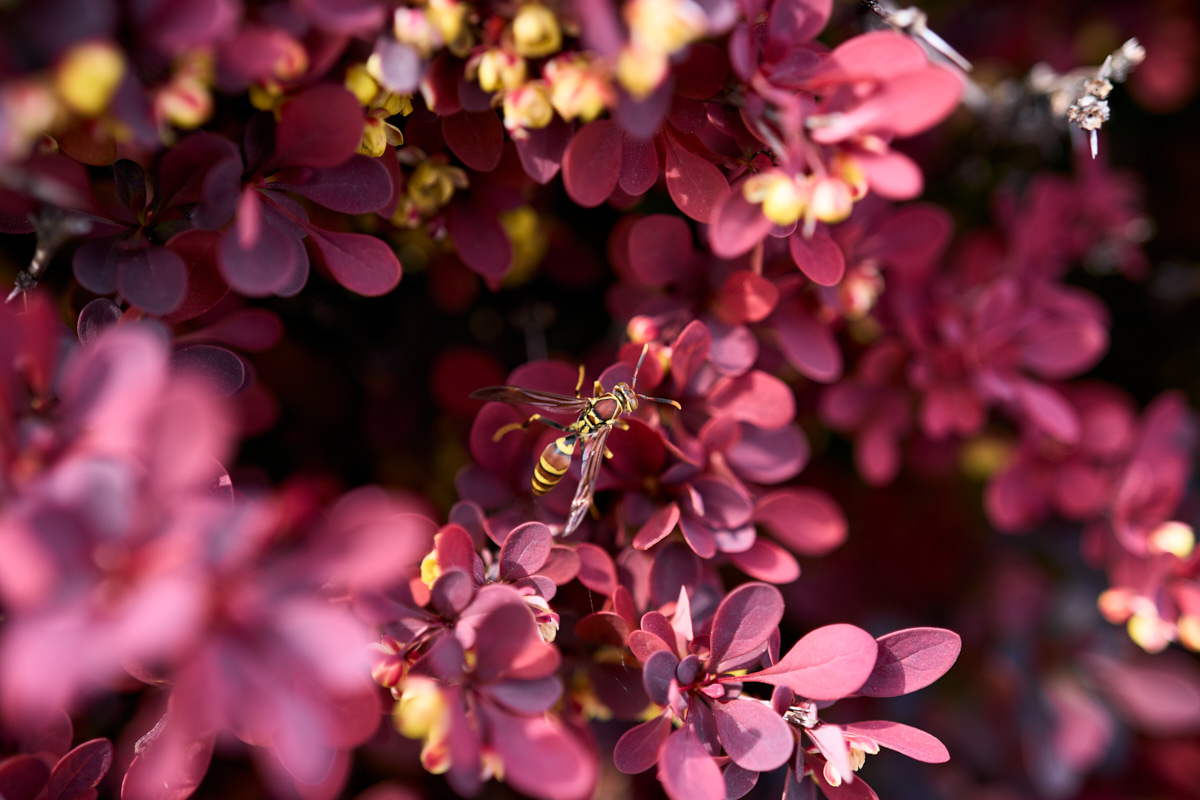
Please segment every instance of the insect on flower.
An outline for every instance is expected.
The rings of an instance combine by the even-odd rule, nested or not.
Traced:
[[[580,397],[585,371],[581,365],[574,397],[510,386],[486,387],[473,392],[471,398],[522,405],[556,411],[579,411],[579,416],[573,424],[565,425],[535,413],[523,423],[514,423],[501,427],[493,436],[493,442],[515,430],[525,430],[532,422],[539,421],[565,434],[545,447],[533,473],[532,486],[535,495],[545,494],[555,487],[569,468],[577,447],[582,443],[582,462],[580,482],[572,503],[563,535],[569,534],[577,528],[591,504],[602,459],[597,454],[612,457],[604,443],[614,427],[628,430],[628,424],[620,416],[637,410],[639,398],[682,409],[674,400],[646,396],[635,392],[637,376],[649,346],[643,348],[630,384],[619,382],[609,391],[605,391],[599,380],[595,381],[591,398]]]

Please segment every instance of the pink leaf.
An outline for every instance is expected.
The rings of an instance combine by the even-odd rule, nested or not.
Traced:
[[[399,283],[402,273],[401,265],[392,248],[381,240],[369,235],[328,231],[309,226],[307,239],[335,279],[346,288],[366,296],[379,296],[391,291]]]
[[[944,674],[954,663],[961,649],[961,639],[955,632],[939,628],[924,627],[901,630],[879,637],[877,659],[869,677],[859,690],[859,694],[877,697],[891,697],[906,694],[928,686]]]
[[[860,628],[846,624],[834,624],[814,630],[797,642],[779,662],[764,670],[745,676],[743,680],[788,686],[800,696],[817,701],[836,700],[856,693],[871,674],[875,664],[878,648],[876,640]]]
[[[861,735],[874,741],[880,745],[925,763],[942,763],[948,761],[950,756],[944,745],[937,738],[926,732],[900,723],[885,721],[864,721],[837,726],[847,733]]]
[[[7,800],[34,800],[35,796],[45,787],[50,775],[50,767],[40,757],[25,754],[11,757],[0,762],[0,796]]]
[[[279,165],[293,165],[313,167],[333,167],[343,163],[355,154],[362,136],[363,110],[355,96],[338,84],[323,83],[310,88],[284,104],[280,109],[273,163]]]
[[[747,201],[738,185],[713,210],[712,223],[708,231],[709,244],[714,254],[722,258],[732,259],[748,251],[763,240],[771,232],[772,222],[762,213],[761,205]]]
[[[804,274],[816,283],[823,286],[835,286],[843,277],[845,270],[845,257],[840,247],[824,231],[817,231],[809,241],[798,232],[789,237],[789,248],[794,261]]]
[[[668,737],[659,760],[658,777],[671,800],[722,800],[724,796],[724,783],[719,769],[700,741],[691,724],[686,724],[683,728],[674,732]]]
[[[719,313],[728,322],[735,324],[747,322],[758,322],[766,318],[772,312],[779,297],[779,291],[773,282],[749,270],[740,270],[729,275],[718,292],[717,300]]]
[[[441,127],[445,141],[451,152],[470,168],[483,172],[490,172],[499,165],[504,143],[504,127],[497,114],[490,110],[479,112],[462,111],[441,118]]]
[[[671,503],[656,510],[638,531],[633,540],[633,546],[640,550],[646,550],[663,539],[672,532],[679,521],[680,511],[677,503]]]
[[[920,195],[923,188],[923,175],[918,165],[908,156],[899,152],[890,150],[881,154],[862,152],[855,152],[854,159],[864,171],[871,190],[882,197],[891,200],[905,200],[914,198]]]
[[[660,173],[658,152],[654,139],[639,139],[627,135],[623,136],[620,174],[618,182],[621,189],[631,196],[640,196],[650,189],[656,182]]]
[[[563,159],[563,180],[567,193],[573,201],[584,207],[593,207],[599,205],[611,194],[619,179],[623,139],[622,131],[613,120],[598,120],[584,126],[578,130],[567,147]]]
[[[594,544],[582,543],[576,549],[576,553],[579,557],[581,564],[578,579],[584,586],[598,593],[608,596],[612,596],[618,584],[618,580],[615,565],[607,551]]]
[[[821,754],[825,757],[836,770],[841,778],[843,785],[855,783],[855,778],[849,755],[849,749],[839,726],[826,724],[820,724],[813,728],[807,729],[806,733],[812,740]]]
[[[639,219],[632,227],[629,234],[629,262],[637,278],[648,286],[660,287],[669,283],[682,281],[686,277],[690,267],[693,255],[691,231],[687,223],[676,215],[656,214]]]
[[[753,578],[779,585],[790,583],[800,576],[800,566],[792,555],[775,543],[760,538],[746,551],[734,553],[727,553],[726,557],[740,570]]]
[[[721,379],[710,391],[707,404],[713,416],[724,416],[766,429],[777,429],[793,420],[795,413],[795,398],[789,386],[774,375],[758,370],[754,370],[741,376]]]
[[[549,528],[540,522],[530,522],[513,529],[505,539],[500,552],[500,574],[503,580],[511,580],[533,574],[544,564],[551,550],[552,540]]]
[[[1021,381],[1017,387],[1017,399],[1021,409],[1035,425],[1051,436],[1066,444],[1074,444],[1079,441],[1080,427],[1078,416],[1072,406],[1061,394],[1041,384],[1030,381]]]
[[[749,583],[737,588],[722,600],[714,616],[710,636],[710,663],[718,669],[726,668],[725,664],[740,665],[740,661],[764,646],[769,636],[776,631],[783,616],[784,605],[782,595],[774,586],[758,583]]]
[[[779,0],[772,7],[767,26],[769,41],[782,43],[790,47],[814,38],[825,26],[832,11],[832,0]]]
[[[829,384],[835,381],[842,375],[843,363],[841,350],[832,332],[809,312],[795,303],[778,307],[771,318],[778,333],[781,347],[786,358],[802,374],[815,381]]]
[[[808,488],[778,490],[762,498],[755,507],[754,520],[761,524],[778,540],[800,555],[815,557],[825,555],[841,546],[847,535],[847,523],[844,515],[834,500],[821,490]]]

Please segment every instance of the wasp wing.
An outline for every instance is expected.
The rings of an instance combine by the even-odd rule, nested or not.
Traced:
[[[613,426],[604,424],[596,433],[585,440],[583,449],[580,481],[571,505],[569,518],[563,532],[564,536],[570,534],[578,527],[591,505],[600,468],[604,460],[605,444]]]
[[[537,408],[555,411],[579,412],[587,407],[589,400],[547,392],[510,386],[497,386],[480,389],[470,394],[470,398],[530,406]]]

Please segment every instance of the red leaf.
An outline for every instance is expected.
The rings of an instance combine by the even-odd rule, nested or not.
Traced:
[[[338,282],[348,289],[366,296],[379,296],[391,291],[399,283],[402,273],[402,267],[392,248],[381,240],[369,235],[328,231],[309,226],[307,241],[311,243],[319,258]]]
[[[50,775],[50,768],[40,757],[25,754],[15,756],[0,762],[0,796],[6,800],[34,800],[35,796],[45,787]]]
[[[574,128],[556,115],[551,123],[544,128],[527,130],[524,138],[514,140],[515,149],[526,173],[536,182],[543,185],[549,183],[560,170],[566,149],[574,133]]]
[[[728,702],[719,702],[712,704],[719,738],[722,746],[733,762],[745,769],[764,772],[774,770],[788,761],[795,747],[795,742],[788,724],[771,708],[755,700],[735,699]]]
[[[779,297],[779,292],[774,283],[760,275],[748,270],[742,270],[729,274],[718,293],[717,304],[722,317],[731,324],[739,324],[747,322],[758,322],[766,318],[774,309]]]
[[[604,549],[596,545],[588,543],[582,543],[576,549],[576,553],[579,557],[581,564],[578,576],[579,581],[587,588],[605,596],[612,596],[618,584],[618,579],[615,565],[611,557]]]
[[[71,800],[86,796],[97,786],[107,773],[111,766],[113,757],[113,747],[111,742],[106,739],[94,739],[78,746],[66,754],[55,766],[46,787],[46,800]]]
[[[362,108],[354,95],[340,85],[325,83],[310,88],[286,103],[280,108],[275,151],[272,163],[279,166],[292,165],[315,167],[334,167],[346,161],[356,152],[362,136],[363,116]]]
[[[872,673],[878,650],[876,640],[860,628],[846,624],[834,624],[814,630],[797,642],[779,662],[764,670],[744,676],[744,681],[755,681],[788,686],[800,696],[816,701],[835,700],[846,697],[858,691]]]
[[[784,606],[782,595],[774,586],[758,583],[749,583],[739,587],[727,595],[721,602],[714,615],[710,636],[710,664],[719,670],[740,666],[744,658],[762,649],[771,633],[776,632],[783,616]]]
[[[845,270],[845,257],[840,247],[824,231],[817,231],[809,241],[797,232],[789,238],[789,249],[796,264],[804,274],[816,283],[823,286],[835,286],[843,277]]]
[[[754,370],[744,375],[722,379],[709,391],[708,406],[713,416],[725,416],[766,429],[776,429],[792,421],[795,416],[795,399],[790,387],[780,379],[768,373],[758,370]]]
[[[503,151],[504,133],[503,125],[495,111],[471,112],[463,111],[440,118],[443,136],[452,153],[470,168],[483,172],[490,172],[498,166]]]
[[[611,194],[619,179],[621,157],[624,137],[618,125],[611,120],[598,120],[584,126],[578,130],[565,151],[563,161],[563,178],[566,191],[573,201],[584,207],[593,207],[599,205]]]
[[[843,368],[842,353],[833,333],[806,310],[796,304],[778,307],[771,318],[779,335],[779,343],[786,358],[800,373],[813,380],[824,383],[832,383],[841,376]]]
[[[663,214],[655,214],[639,219],[631,228],[628,241],[630,266],[639,280],[652,287],[659,287],[684,279],[689,271],[693,256],[691,231],[688,224],[678,216]]]
[[[768,22],[768,39],[774,43],[785,43],[790,46],[812,39],[825,27],[832,10],[832,0],[780,0],[773,5]]]
[[[1021,380],[1017,386],[1017,400],[1022,410],[1036,426],[1049,435],[1066,444],[1074,444],[1079,441],[1080,425],[1076,411],[1066,399],[1056,391],[1044,385],[1031,381]]]
[[[295,192],[331,210],[351,214],[369,213],[382,208],[392,196],[392,180],[381,160],[357,154],[338,166],[309,171],[307,176],[296,184],[291,184],[286,170],[278,174],[279,180],[272,188]]]
[[[906,200],[919,196],[923,188],[923,175],[918,165],[909,157],[901,152],[890,151],[880,154],[856,151],[854,158],[864,171],[871,190],[882,197],[891,200]]]
[[[665,135],[666,143],[666,182],[669,194],[684,214],[700,222],[709,223],[714,219],[717,206],[725,199],[729,192],[729,185],[721,171],[713,164],[690,150],[668,131]]]
[[[660,172],[658,152],[654,139],[638,139],[626,134],[623,138],[619,181],[620,188],[628,194],[635,197],[645,193],[656,183]]]
[[[821,490],[808,488],[778,490],[762,498],[755,507],[754,520],[761,524],[778,540],[800,555],[815,557],[825,555],[839,547],[847,537],[847,522],[841,510],[833,500]]]
[[[663,539],[672,532],[679,521],[680,511],[677,503],[671,503],[656,510],[638,531],[633,540],[633,547],[642,550],[648,549]]]
[[[215,306],[229,291],[229,286],[221,276],[217,260],[217,252],[221,237],[219,233],[212,231],[188,230],[178,234],[167,241],[167,247],[181,257],[188,269],[186,293],[183,300],[177,308],[162,318],[166,324],[175,324],[195,318]]]
[[[954,663],[961,649],[961,639],[955,632],[939,628],[924,627],[901,630],[879,637],[877,659],[870,676],[857,692],[862,695],[878,697],[891,697],[906,694],[928,686],[944,674]]]
[[[539,522],[530,522],[519,526],[510,531],[501,548],[500,555],[500,575],[503,580],[511,581],[537,572],[548,558],[552,545],[552,539],[549,527]]]
[[[669,714],[661,714],[653,719],[638,725],[628,731],[618,740],[613,752],[613,761],[617,769],[626,774],[635,774],[645,771],[657,763],[666,741],[672,730]]]

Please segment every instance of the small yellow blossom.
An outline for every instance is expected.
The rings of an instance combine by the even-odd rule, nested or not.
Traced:
[[[580,55],[558,57],[547,63],[543,69],[543,75],[550,88],[550,101],[555,110],[565,120],[581,119],[586,122],[594,120],[607,108],[615,105],[616,96],[603,66]]]
[[[796,222],[807,211],[810,194],[808,179],[804,177],[793,177],[780,171],[769,171],[750,177],[743,186],[743,194],[746,200],[752,203],[761,203],[764,215],[775,224],[785,226]]]
[[[520,8],[512,23],[512,34],[515,48],[520,55],[532,58],[546,57],[560,51],[562,43],[562,32],[554,12],[539,3],[527,3]]]
[[[853,210],[853,195],[850,187],[839,178],[827,176],[812,181],[809,205],[812,214],[816,219],[829,224],[835,224],[848,218]]]
[[[667,53],[657,49],[648,47],[632,42],[623,48],[617,60],[616,76],[621,85],[635,98],[644,99],[662,84],[669,72],[669,58]]]
[[[73,46],[58,65],[54,77],[55,87],[60,98],[69,109],[84,116],[93,117],[103,112],[108,106],[125,74],[126,65],[122,52],[113,44],[105,42],[85,42]]]
[[[441,571],[436,549],[425,556],[421,562],[420,567],[420,576],[423,583],[427,586],[431,588],[437,579],[441,575]]]
[[[665,55],[674,54],[705,34],[707,30],[707,16],[702,8],[690,0],[631,0],[623,7],[623,14],[630,31],[631,39],[646,49]]]
[[[1195,536],[1192,527],[1179,521],[1169,521],[1160,525],[1150,533],[1148,544],[1149,550],[1154,553],[1163,554],[1169,553],[1181,559],[1189,558],[1195,547]]]
[[[543,81],[532,81],[504,94],[502,107],[505,127],[516,138],[522,138],[524,130],[544,128],[552,122],[554,110],[550,100],[550,90]]]

